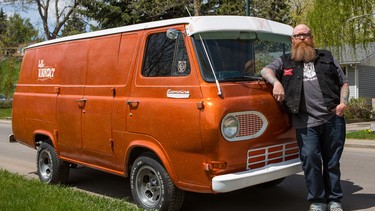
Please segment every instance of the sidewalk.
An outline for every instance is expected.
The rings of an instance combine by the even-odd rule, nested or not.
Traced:
[[[365,148],[370,148],[375,149],[375,140],[372,140],[346,139],[346,142],[345,147]],[[346,128],[347,132],[352,132],[361,130],[372,129],[375,131],[374,126],[375,128],[375,121],[370,121],[368,122],[364,122],[350,123],[346,124]],[[11,120],[0,120],[0,124],[11,124]]]
[[[375,131],[375,121],[371,121],[367,122],[363,122],[351,123],[346,124],[346,129],[347,133],[350,132],[358,131],[362,130],[371,129]],[[366,140],[360,139],[362,140],[356,139],[346,139],[346,142],[345,147],[367,148],[370,148],[375,149],[375,140]]]

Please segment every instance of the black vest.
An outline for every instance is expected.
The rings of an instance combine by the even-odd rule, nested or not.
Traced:
[[[316,73],[323,96],[325,104],[329,110],[334,109],[340,102],[340,87],[338,71],[337,72],[338,67],[334,64],[332,55],[329,51],[323,50],[317,50],[317,57],[314,63]],[[282,71],[277,73],[276,72],[276,76],[282,84],[284,88],[285,94],[285,103],[290,113],[298,113],[303,86],[303,72],[304,66],[303,62],[296,62],[292,60],[290,54],[285,55],[281,56],[283,63]]]

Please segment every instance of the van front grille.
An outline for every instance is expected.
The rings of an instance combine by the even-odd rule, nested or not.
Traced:
[[[299,150],[298,146],[296,142],[291,142],[289,143],[269,146],[261,148],[253,149],[248,150],[247,155],[247,170],[255,169],[258,168],[263,167],[268,165],[282,162],[294,159],[299,158]]]

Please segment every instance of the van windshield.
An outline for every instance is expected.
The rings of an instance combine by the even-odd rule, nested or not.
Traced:
[[[219,82],[228,81],[243,81],[256,79],[258,78],[253,76],[260,76],[260,70],[265,66],[282,55],[290,51],[290,40],[285,37],[269,36],[264,36],[266,39],[258,39],[262,35],[246,32],[232,32],[234,33],[226,32],[221,34],[217,33],[194,35],[193,40],[197,55],[203,79],[208,82],[214,82],[215,78],[211,66],[211,65]]]

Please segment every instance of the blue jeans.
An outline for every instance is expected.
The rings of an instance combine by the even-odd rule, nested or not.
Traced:
[[[326,203],[332,201],[340,202],[343,196],[340,181],[341,174],[340,171],[340,160],[344,147],[346,132],[346,127],[344,117],[335,116],[327,122],[319,126],[308,128],[304,128],[296,129],[296,134],[297,140],[300,150],[300,156],[305,177],[308,193],[307,200],[311,203]]]

